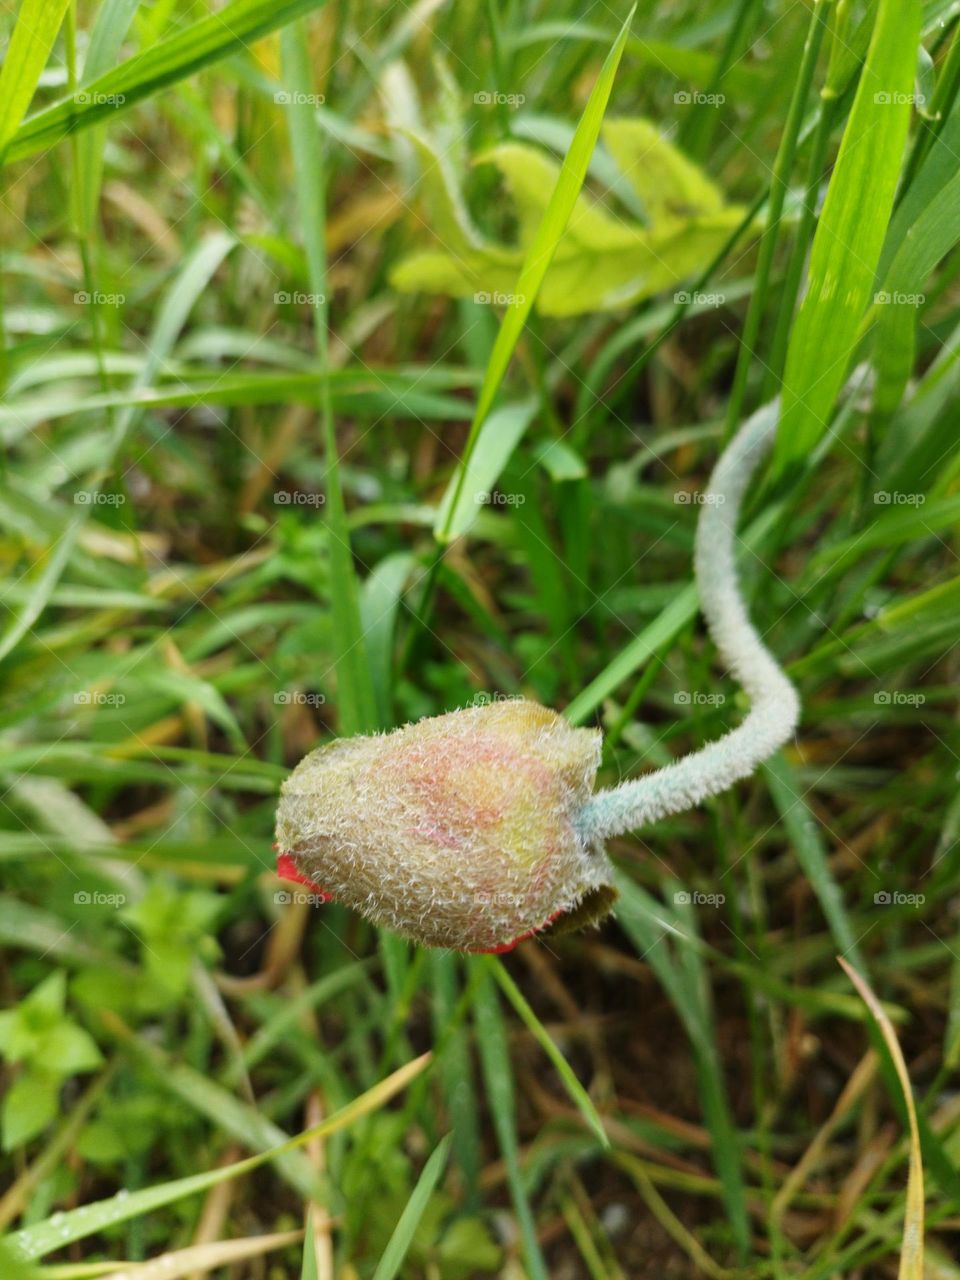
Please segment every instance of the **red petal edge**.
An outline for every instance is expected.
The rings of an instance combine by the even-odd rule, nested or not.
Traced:
[[[509,942],[490,948],[467,949],[469,954],[503,954],[511,952],[522,942],[536,935],[545,929],[565,912],[557,911],[551,915],[540,925],[525,932]]]
[[[306,886],[322,898],[324,902],[332,901],[332,895],[298,871],[294,858],[290,853],[278,852],[277,860],[276,873],[280,879],[290,882],[301,884]]]

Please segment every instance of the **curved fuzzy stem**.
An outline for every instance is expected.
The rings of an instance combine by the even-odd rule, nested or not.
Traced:
[[[751,699],[751,710],[739,726],[708,746],[654,773],[595,794],[580,813],[581,830],[587,839],[598,839],[638,828],[692,807],[746,777],[792,736],[800,713],[796,691],[752,626],[738,587],[735,559],[735,531],[743,494],[759,462],[774,442],[779,406],[775,400],[755,413],[740,429],[719,459],[704,497],[696,538],[695,571],[701,606],[718,651]]]

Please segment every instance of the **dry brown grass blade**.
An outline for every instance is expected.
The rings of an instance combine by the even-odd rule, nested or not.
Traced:
[[[167,1252],[144,1263],[135,1263],[108,1274],[103,1280],[179,1280],[190,1275],[201,1276],[217,1268],[262,1255],[301,1240],[303,1236],[302,1229],[234,1240],[222,1241],[189,1246],[179,1251]]]
[[[860,1098],[875,1076],[878,1065],[877,1055],[871,1049],[861,1059],[843,1090],[831,1113],[783,1184],[773,1201],[770,1215],[776,1220],[781,1219],[785,1211],[812,1171],[816,1168],[823,1156],[830,1138],[838,1126]]]
[[[908,1071],[894,1028],[878,999],[864,978],[841,956],[838,961],[856,988],[877,1023],[891,1056],[902,1091],[909,1122],[910,1134],[909,1166],[903,1239],[898,1276],[900,1280],[924,1280],[924,1194],[923,1171],[918,1124]]]

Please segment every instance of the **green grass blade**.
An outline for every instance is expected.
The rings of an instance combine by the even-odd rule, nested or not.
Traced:
[[[109,434],[104,459],[87,481],[87,488],[97,489],[144,408],[136,394],[139,388],[148,384],[169,354],[197,299],[207,287],[212,276],[236,241],[229,234],[217,233],[204,240],[185,262],[164,299],[147,346],[147,354],[139,374],[133,381],[129,406],[117,417]],[[41,615],[56,587],[70,558],[79,535],[93,507],[89,504],[77,507],[77,513],[63,528],[48,562],[34,584],[29,597],[0,640],[0,660],[12,651]]]
[[[807,804],[792,768],[781,752],[762,767],[772,796],[804,873],[818,899],[837,946],[859,968],[864,968],[854,933],[845,909],[842,894],[830,871],[817,824]]]
[[[387,727],[391,724],[392,660],[397,618],[402,602],[404,588],[414,567],[415,559],[412,553],[404,551],[386,556],[374,567],[363,583],[359,599],[361,623],[363,628],[380,726]]]
[[[231,1164],[140,1190],[124,1192],[104,1200],[56,1214],[53,1218],[28,1226],[6,1238],[15,1255],[28,1260],[33,1260],[80,1240],[251,1171],[318,1138],[337,1133],[358,1119],[380,1108],[427,1066],[431,1056],[426,1054],[410,1062],[327,1118],[275,1148]]]
[[[561,167],[555,188],[525,257],[515,288],[517,302],[508,308],[499,330],[485,372],[467,442],[457,473],[447,519],[436,535],[439,543],[445,544],[452,540],[453,517],[459,510],[471,457],[483,425],[489,414],[530,311],[582,189],[635,10],[633,5],[602,67]]]
[[[522,401],[504,405],[489,415],[483,424],[464,467],[457,469],[448,486],[437,513],[434,530],[439,539],[452,540],[468,532],[482,507],[484,497],[489,495],[532,419],[538,402],[530,397]]]
[[[909,123],[920,19],[920,0],[881,0],[871,43],[812,246],[807,291],[796,320],[787,353],[781,415],[773,465],[775,476],[798,466],[827,429],[832,406],[842,384],[859,334],[861,320],[872,296],[875,273],[893,203]]]
[[[478,1047],[494,1127],[507,1171],[507,1178],[522,1237],[528,1275],[533,1280],[547,1280],[547,1270],[537,1237],[536,1226],[520,1168],[512,1069],[501,1010],[496,989],[485,969],[474,998],[474,1010]],[[474,972],[479,965],[470,965]]]
[[[86,83],[109,71],[115,62],[121,46],[141,0],[107,0],[99,11],[90,36],[90,41],[83,69],[82,82]],[[78,174],[80,185],[78,204],[81,225],[89,236],[95,220],[95,213],[101,185],[106,128],[87,130],[77,141]]]
[[[301,1273],[301,1280],[318,1280],[319,1272],[316,1248],[316,1234],[312,1227],[312,1217],[317,1210],[315,1206],[310,1206],[307,1213],[307,1224],[304,1236],[304,1246]]]
[[[121,66],[87,83],[78,97],[65,99],[25,120],[12,136],[2,162],[10,163],[51,147],[71,133],[114,118],[168,86],[224,58],[244,52],[250,44],[321,5],[324,0],[236,0],[125,62]],[[44,0],[36,0],[36,9],[44,9]]]
[[[691,908],[685,918],[661,904],[620,874],[615,879],[621,894],[617,919],[633,941],[641,958],[650,964],[670,998],[688,1036],[694,1055],[705,1124],[711,1135],[712,1158],[722,1189],[731,1227],[741,1258],[746,1258],[750,1248],[750,1228],[739,1138],[730,1108],[721,1064],[709,987]]]
[[[393,1280],[399,1273],[423,1214],[445,1167],[451,1142],[451,1135],[447,1134],[440,1142],[426,1163],[415,1188],[405,1207],[374,1273],[373,1280]]]
[[[122,1042],[155,1076],[158,1086],[168,1090],[184,1104],[207,1118],[218,1130],[255,1149],[261,1150],[282,1149],[288,1141],[288,1135],[253,1106],[239,1099],[230,1091],[203,1073],[184,1063],[176,1062],[154,1046],[125,1029],[121,1035]],[[318,1192],[317,1174],[309,1161],[300,1151],[283,1150],[277,1158],[277,1169],[290,1185],[308,1199]]]
[[[570,1065],[554,1042],[502,963],[494,957],[487,957],[487,965],[515,1011],[547,1055],[556,1070],[576,1107],[604,1147],[609,1147],[610,1143],[600,1118],[587,1092],[577,1078]]]
[[[960,238],[960,175],[956,175],[928,203],[907,232],[876,297],[879,322],[873,363],[877,374],[876,407],[880,413],[892,413],[897,407],[909,381],[914,365],[919,306],[923,298],[921,291],[929,274],[941,259],[947,255]]]
[[[0,159],[5,159],[5,153],[27,110],[59,31],[69,0],[23,0],[0,74]]]
[[[339,726],[342,735],[374,730],[379,726],[377,706],[360,615],[359,596],[344,503],[328,379],[318,386],[327,466],[326,524],[331,565],[331,602],[336,641],[335,664],[338,680]],[[325,236],[326,212],[326,182],[324,148],[311,105],[312,86],[309,53],[302,23],[283,30],[281,40],[284,74],[291,100],[286,104],[295,167],[297,195],[305,243],[311,292],[322,300],[315,309],[315,344],[320,368],[327,367],[327,274]]]
[[[448,1034],[448,1029],[456,1025],[458,1016],[459,970],[456,957],[452,952],[431,950],[429,958],[432,1020],[437,1057],[437,1071],[452,1132],[454,1159],[459,1166],[464,1181],[467,1204],[475,1210],[479,1203],[479,1180],[481,1161],[479,1122],[480,1110],[476,1096],[475,1075],[467,1037],[462,1034]]]
[[[655,653],[660,646],[669,642],[697,616],[698,596],[694,585],[689,585],[683,589],[652,623],[642,629],[598,675],[565,708],[564,714],[572,724],[580,724],[645,661]]]

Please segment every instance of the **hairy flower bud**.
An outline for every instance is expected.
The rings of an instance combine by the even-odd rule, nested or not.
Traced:
[[[573,728],[559,714],[531,701],[507,699],[428,718],[388,734],[335,741],[307,755],[283,785],[276,830],[282,875],[295,876],[376,922],[424,944],[473,951],[503,951],[541,929],[585,924],[606,914],[616,895],[610,884],[612,871],[601,842],[582,835],[577,818],[592,792],[601,750],[599,731]]]

